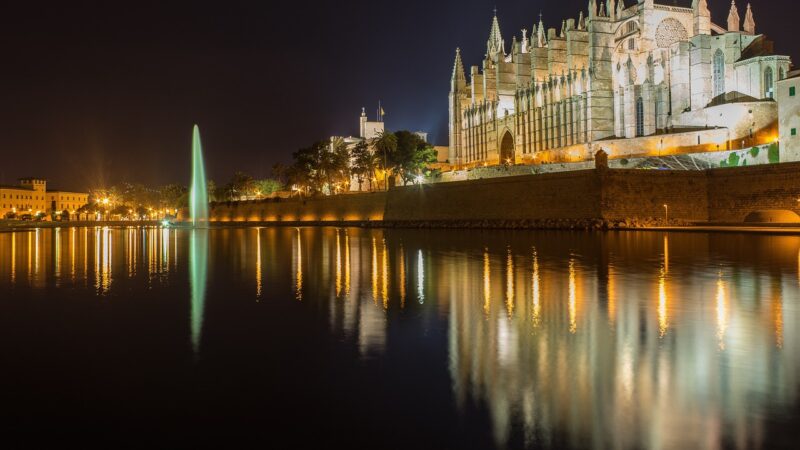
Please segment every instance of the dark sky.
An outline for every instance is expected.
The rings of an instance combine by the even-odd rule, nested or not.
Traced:
[[[191,126],[197,122],[201,128],[210,178],[226,180],[234,170],[243,170],[257,177],[268,176],[273,163],[291,161],[291,151],[333,134],[349,135],[358,133],[357,117],[363,105],[373,119],[379,99],[383,101],[388,128],[430,131],[433,143],[447,144],[447,94],[455,47],[461,46],[467,65],[478,64],[484,52],[494,5],[507,43],[524,27],[530,29],[541,9],[547,26],[560,27],[561,20],[586,10],[587,0],[397,0],[259,1],[175,2],[141,0],[128,2],[104,1],[15,2],[5,4],[0,16],[0,47],[2,54],[0,117],[0,183],[11,183],[21,176],[42,176],[65,188],[81,188],[125,181],[151,183],[188,182]],[[797,0],[752,0],[758,29],[775,40],[778,51],[797,58],[800,48],[795,28]],[[728,0],[709,0],[715,22],[724,26],[730,4]],[[677,4],[689,6],[692,0],[677,0]]]

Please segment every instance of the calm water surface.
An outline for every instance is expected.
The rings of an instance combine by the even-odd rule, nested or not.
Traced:
[[[798,395],[800,384],[800,237],[717,234],[419,231],[318,228],[236,228],[201,231],[149,228],[64,228],[0,233],[0,442],[33,445],[49,437],[115,446],[181,447],[261,441],[264,445],[293,442],[294,446],[343,444],[362,447],[467,448],[717,448],[792,447],[800,421]]]

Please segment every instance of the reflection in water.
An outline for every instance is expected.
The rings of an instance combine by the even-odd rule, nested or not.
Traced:
[[[424,270],[424,266],[423,253],[421,249],[418,251],[417,266],[417,295],[419,304],[424,304],[425,297],[424,292],[424,283],[425,279]]]
[[[402,244],[400,244],[399,249],[399,256],[400,262],[398,266],[400,280],[398,284],[399,289],[400,293],[400,300],[401,308],[405,308],[406,294],[406,272],[405,255],[404,248]]]
[[[189,269],[190,273],[191,295],[190,323],[191,325],[191,342],[194,353],[198,354],[200,346],[204,316],[206,288],[206,283],[208,264],[208,229],[192,229],[190,239]]]
[[[238,296],[288,302],[304,300],[281,318],[295,328],[320,326],[314,315],[324,315],[335,346],[346,346],[358,361],[380,359],[369,371],[397,370],[404,377],[424,369],[433,386],[451,385],[451,390],[426,389],[421,405],[437,404],[437,426],[463,420],[491,433],[498,447],[688,448],[763,447],[769,443],[771,426],[796,410],[800,371],[800,281],[800,237],[738,237],[698,234],[624,233],[487,233],[390,230],[264,228],[252,235],[237,229],[185,230],[165,234],[161,228],[104,228],[60,230],[0,233],[0,287],[14,293],[26,288],[45,290],[57,276],[62,287],[88,291],[90,297],[126,292],[134,286],[172,298],[175,284],[189,289],[190,304],[190,351],[199,354],[204,327],[230,327],[230,314],[244,307],[226,297],[209,296],[210,310],[226,313],[204,323],[206,292],[218,292],[213,283]],[[392,384],[390,396],[419,394],[418,389]],[[224,276],[207,279],[207,273],[227,273],[244,278],[241,288]],[[281,354],[292,354],[294,342],[274,342]],[[253,314],[239,320],[267,321],[264,315]],[[347,352],[335,353],[353,367]],[[189,254],[178,263],[178,249]],[[419,353],[419,362],[407,357]]]
[[[725,334],[727,327],[727,311],[725,290],[725,286],[721,274],[717,282],[716,297],[717,334],[720,350],[725,350]]]
[[[569,261],[568,271],[569,275],[568,295],[569,327],[569,331],[573,334],[577,332],[577,304],[575,263],[574,259],[570,258]]]
[[[296,300],[301,301],[303,300],[303,268],[302,266],[303,262],[302,253],[301,230],[297,227],[296,233],[295,258],[292,259],[295,266],[294,277],[295,275],[295,296]]]
[[[484,314],[488,316],[490,312],[491,300],[490,260],[488,248],[485,248],[483,254],[483,304]]]
[[[515,276],[512,250],[509,246],[507,249],[506,266],[506,291],[505,295],[506,301],[506,307],[509,319],[513,316],[514,310],[514,303],[515,299],[514,292],[514,276]]]
[[[262,293],[262,285],[263,281],[262,270],[262,256],[261,233],[261,228],[257,228],[256,231],[256,297],[257,301],[261,299]]]
[[[12,231],[11,236],[11,262],[10,279],[12,287],[15,283],[16,279],[16,233]]]
[[[664,239],[664,258],[658,281],[658,317],[660,338],[663,338],[669,328],[668,305],[668,300],[666,284],[669,270],[669,255],[668,238],[665,234]]]
[[[534,327],[538,327],[540,323],[541,317],[540,281],[538,257],[535,246],[533,249],[532,272],[532,284],[533,306],[533,314],[532,318]]]

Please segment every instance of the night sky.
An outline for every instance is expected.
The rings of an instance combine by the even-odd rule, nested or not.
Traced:
[[[373,120],[379,99],[383,102],[388,128],[429,131],[433,143],[447,145],[447,97],[455,47],[461,46],[467,66],[481,62],[495,4],[508,49],[513,35],[531,28],[541,10],[547,26],[560,28],[561,20],[585,11],[589,0],[414,0],[241,2],[228,1],[185,3],[143,0],[132,2],[15,2],[4,5],[0,20],[0,47],[2,51],[0,122],[0,183],[15,183],[16,177],[40,176],[63,188],[80,189],[122,182],[164,183],[189,181],[191,124],[200,124],[210,178],[224,182],[235,169],[260,177],[268,176],[274,162],[288,163],[294,150],[331,135],[356,135],[362,105]],[[796,38],[796,0],[752,0],[758,30],[775,41],[777,52],[800,58],[800,43]],[[709,0],[715,23],[725,26],[729,4],[728,0]],[[692,0],[662,0],[658,3],[689,6]],[[743,21],[746,4],[739,1]]]

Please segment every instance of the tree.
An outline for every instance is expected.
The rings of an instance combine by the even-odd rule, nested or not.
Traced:
[[[262,179],[255,182],[257,194],[263,196],[268,196],[274,193],[283,189],[283,185],[280,181],[273,179]]]
[[[339,189],[345,192],[349,190],[351,175],[351,168],[350,163],[351,157],[349,148],[342,138],[335,138],[331,143],[330,150],[323,159],[325,165],[324,169],[329,189],[334,193]]]
[[[408,131],[399,131],[395,133],[397,145],[394,152],[390,154],[390,164],[393,171],[401,176],[405,185],[412,181],[417,177],[424,174],[424,172],[431,163],[435,163],[437,159],[437,154],[434,148],[418,135]]]
[[[351,152],[352,160],[352,172],[356,177],[360,191],[365,179],[370,181],[370,190],[374,189],[372,181],[376,171],[379,166],[379,158],[375,151],[371,148],[366,141],[361,141],[354,146]]]
[[[397,149],[398,143],[397,138],[393,132],[383,131],[372,142],[372,146],[381,158],[379,163],[381,168],[384,170],[385,184],[385,189],[388,190],[389,171],[391,166],[389,163],[390,156],[394,154]]]
[[[174,184],[171,184],[160,187],[159,191],[159,205],[171,210],[188,206],[188,189],[182,185]]]

